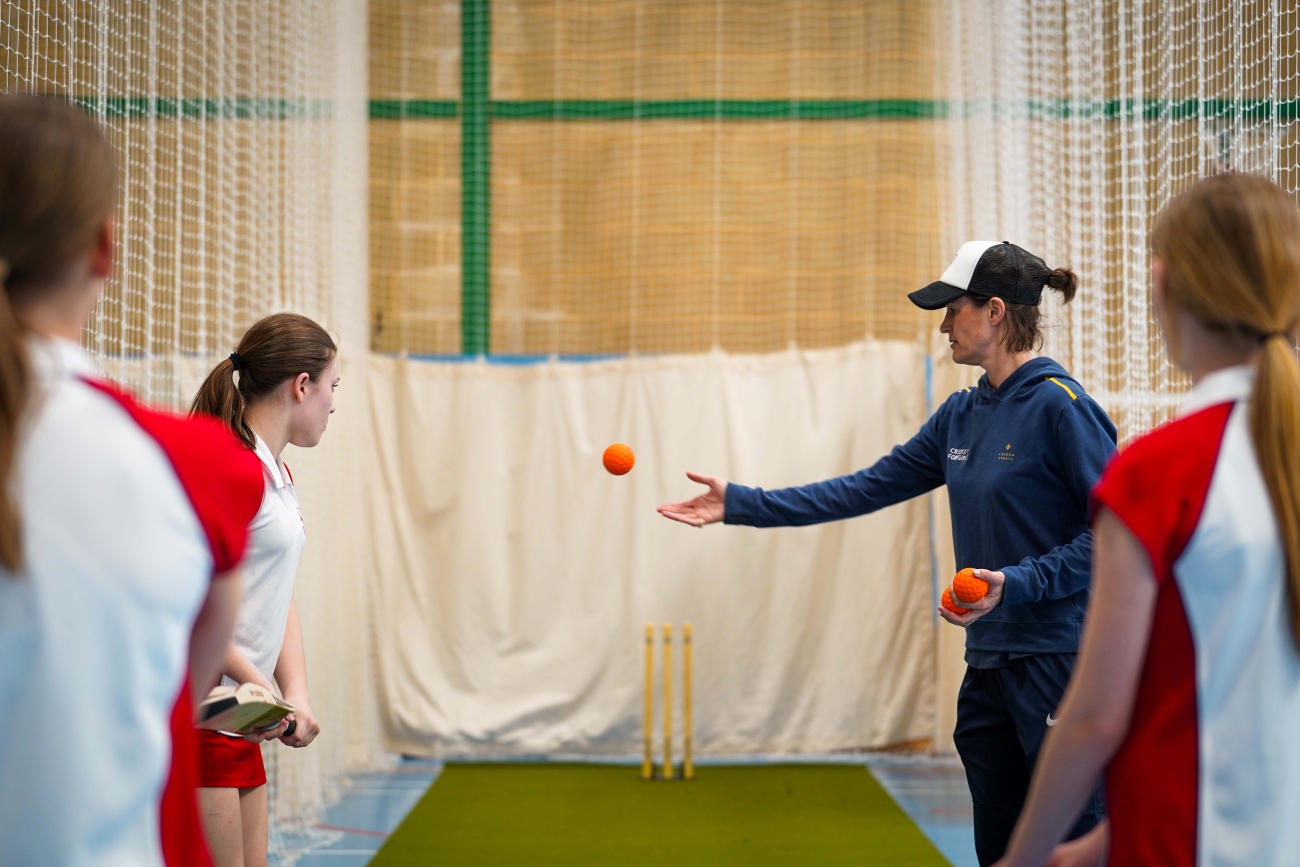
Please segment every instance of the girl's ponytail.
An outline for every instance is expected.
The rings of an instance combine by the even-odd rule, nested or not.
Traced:
[[[1300,644],[1300,367],[1294,346],[1295,330],[1300,324],[1300,214],[1293,198],[1268,179],[1248,174],[1225,173],[1201,180],[1166,204],[1150,235],[1152,251],[1164,263],[1165,289],[1171,302],[1209,327],[1244,341],[1261,342],[1248,415],[1252,440],[1274,514],[1283,552],[1289,619],[1295,640]]]
[[[30,384],[22,329],[12,310],[4,285],[9,269],[8,263],[0,259],[0,482],[4,483],[0,491],[0,565],[14,573],[22,567],[22,522],[11,480],[18,449],[19,427],[29,398]]]
[[[191,413],[204,413],[222,421],[252,450],[255,446],[254,434],[244,418],[245,401],[234,379],[236,370],[232,358],[226,358],[212,370],[199,389],[191,405]]]
[[[1250,426],[1257,457],[1275,515],[1282,544],[1288,589],[1288,611],[1294,637],[1300,644],[1300,365],[1290,336],[1281,332],[1267,336],[1259,358],[1250,407]]]
[[[17,573],[23,566],[22,518],[13,481],[19,446],[19,435],[34,389],[25,346],[25,331],[15,312],[15,298],[27,304],[60,287],[97,240],[113,214],[117,198],[116,154],[93,119],[66,99],[14,94],[0,96],[0,401],[0,566]]]

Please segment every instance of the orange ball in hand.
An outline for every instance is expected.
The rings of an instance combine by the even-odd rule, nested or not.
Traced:
[[[952,582],[952,591],[957,601],[965,603],[974,603],[984,598],[989,588],[988,582],[975,576],[973,568],[966,568],[957,573]]]
[[[603,463],[606,470],[611,474],[620,476],[626,474],[632,469],[635,462],[635,456],[631,448],[625,444],[618,443],[608,446],[603,455]]]
[[[955,604],[950,594],[949,589],[945,588],[942,593],[941,600],[942,606],[949,611],[959,615],[967,613],[972,609],[961,607]]]

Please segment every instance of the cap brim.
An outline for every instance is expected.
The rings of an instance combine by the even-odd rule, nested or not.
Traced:
[[[939,281],[937,281],[908,295],[909,300],[918,307],[927,310],[937,310],[942,308],[952,301],[966,294],[966,291],[955,286]]]

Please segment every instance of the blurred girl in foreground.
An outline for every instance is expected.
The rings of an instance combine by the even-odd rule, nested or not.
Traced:
[[[111,271],[115,251],[116,155],[92,118],[62,99],[10,95],[0,99],[0,457],[0,863],[30,865],[208,865],[195,799],[197,767],[187,669],[199,686],[215,675],[231,632],[239,596],[237,570],[262,489],[257,464],[219,424],[151,411],[100,379],[79,342]]]
[[[1072,823],[1103,770],[1106,781],[1110,865],[1291,865],[1300,850],[1300,740],[1300,480],[1300,369],[1293,344],[1300,315],[1300,215],[1292,198],[1264,178],[1229,173],[1201,181],[1165,206],[1152,233],[1153,305],[1170,357],[1195,383],[1176,419],[1123,450],[1096,488],[1093,596],[1076,671],[1035,772],[1030,795],[1003,866],[1042,865]],[[1099,863],[1106,830],[1057,851],[1051,863]]]

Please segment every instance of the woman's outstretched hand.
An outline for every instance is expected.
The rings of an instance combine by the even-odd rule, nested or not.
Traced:
[[[708,491],[688,501],[660,506],[657,511],[665,517],[697,527],[723,520],[725,513],[727,482],[718,478],[687,472],[687,476],[690,480],[708,486]]]

